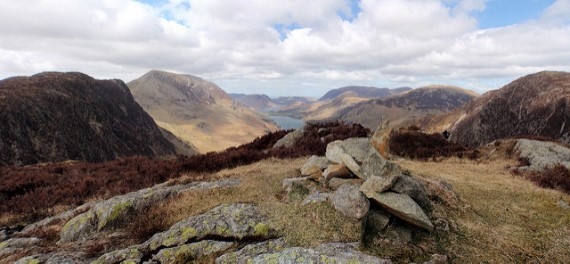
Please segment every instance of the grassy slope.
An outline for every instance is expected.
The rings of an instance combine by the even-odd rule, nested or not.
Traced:
[[[480,163],[453,158],[438,162],[420,162],[405,160],[398,162],[401,166],[415,174],[427,178],[442,179],[452,184],[455,191],[465,200],[464,209],[456,215],[462,235],[455,238],[448,250],[457,257],[458,262],[523,263],[570,263],[570,256],[567,252],[570,247],[570,212],[557,206],[558,199],[570,200],[569,196],[554,190],[543,189],[520,177],[512,175],[505,169],[516,162],[509,160],[499,159]]]

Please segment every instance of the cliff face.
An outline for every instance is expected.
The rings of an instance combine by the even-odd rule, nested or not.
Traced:
[[[0,81],[0,154],[0,164],[31,164],[41,162],[51,162],[67,160],[79,160],[93,162],[100,162],[133,155],[156,156],[174,154],[174,146],[164,138],[153,120],[134,100],[127,86],[121,80],[96,80],[82,73],[65,73],[49,72],[27,77],[14,77]]]
[[[566,142],[570,142],[570,122],[570,73],[562,72],[539,72],[518,79],[498,90],[486,93],[477,100],[466,106],[459,118],[451,127],[451,139],[465,145],[476,146],[488,143],[496,139],[531,135],[548,137]]]

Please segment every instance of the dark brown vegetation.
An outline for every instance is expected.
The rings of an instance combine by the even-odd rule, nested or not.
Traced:
[[[339,122],[323,124],[307,124],[305,135],[293,147],[272,149],[275,142],[284,136],[290,131],[279,131],[270,133],[251,142],[238,147],[233,147],[221,152],[189,157],[181,156],[171,160],[152,159],[147,157],[137,156],[101,163],[56,163],[44,165],[22,166],[0,166],[0,178],[2,182],[0,189],[0,214],[7,214],[20,215],[19,219],[13,219],[11,223],[0,223],[1,224],[12,224],[16,221],[32,221],[50,214],[50,208],[57,206],[69,206],[78,205],[95,198],[106,198],[147,187],[177,177],[188,172],[214,172],[219,170],[253,163],[270,157],[283,158],[292,158],[310,155],[324,155],[328,142],[344,139],[351,137],[366,137],[371,132],[359,125],[349,125]]]
[[[394,154],[403,157],[419,160],[435,160],[441,157],[447,157],[456,156],[461,158],[466,157],[473,159],[477,158],[479,154],[477,150],[470,150],[459,144],[446,140],[442,134],[436,133],[428,134],[421,131],[419,127],[412,126],[408,128],[396,130],[391,132],[389,142],[388,142],[390,151]]]
[[[549,168],[542,171],[537,171],[518,173],[523,175],[525,177],[539,186],[545,188],[555,189],[566,193],[570,195],[570,171],[564,166],[559,164],[553,167]]]

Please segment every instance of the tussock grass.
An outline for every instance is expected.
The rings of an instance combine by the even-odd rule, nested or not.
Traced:
[[[455,190],[465,202],[464,208],[454,213],[458,223],[460,232],[458,236],[452,236],[447,250],[454,262],[461,263],[570,263],[570,255],[567,250],[570,246],[570,212],[557,206],[558,199],[570,200],[569,196],[554,190],[543,189],[522,178],[511,175],[506,169],[517,162],[513,160],[498,159],[480,162],[451,158],[438,162],[419,162],[404,160],[397,162],[404,168],[421,177],[433,179],[442,179],[452,184]]]
[[[155,232],[164,230],[176,222],[204,212],[220,204],[229,203],[256,203],[269,216],[271,225],[278,229],[290,245],[297,246],[316,246],[321,243],[334,241],[343,242],[353,242],[358,241],[360,234],[360,224],[356,221],[346,218],[336,211],[329,203],[313,204],[301,207],[299,199],[291,200],[286,197],[282,188],[282,180],[286,178],[300,177],[299,169],[306,160],[305,158],[287,160],[273,159],[264,160],[254,164],[220,171],[207,178],[237,178],[241,180],[239,187],[219,189],[189,191],[158,206],[154,207],[146,214],[150,217],[139,218],[131,226],[132,233],[139,236],[138,241],[146,240]],[[188,178],[194,179],[195,175]]]

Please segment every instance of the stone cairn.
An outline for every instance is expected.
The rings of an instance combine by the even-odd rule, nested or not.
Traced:
[[[365,246],[371,246],[375,239],[386,239],[396,244],[406,244],[411,241],[413,232],[434,232],[434,225],[428,216],[431,212],[432,208],[425,182],[404,172],[399,166],[388,159],[384,146],[387,141],[386,137],[375,135],[371,138],[352,138],[342,141],[335,141],[328,144],[325,157],[313,156],[299,169],[303,177],[284,179],[283,186],[288,193],[297,186],[311,180],[319,182],[335,192],[317,192],[307,195],[301,204],[329,201],[339,212],[348,217],[362,221],[363,230],[361,243]]]

